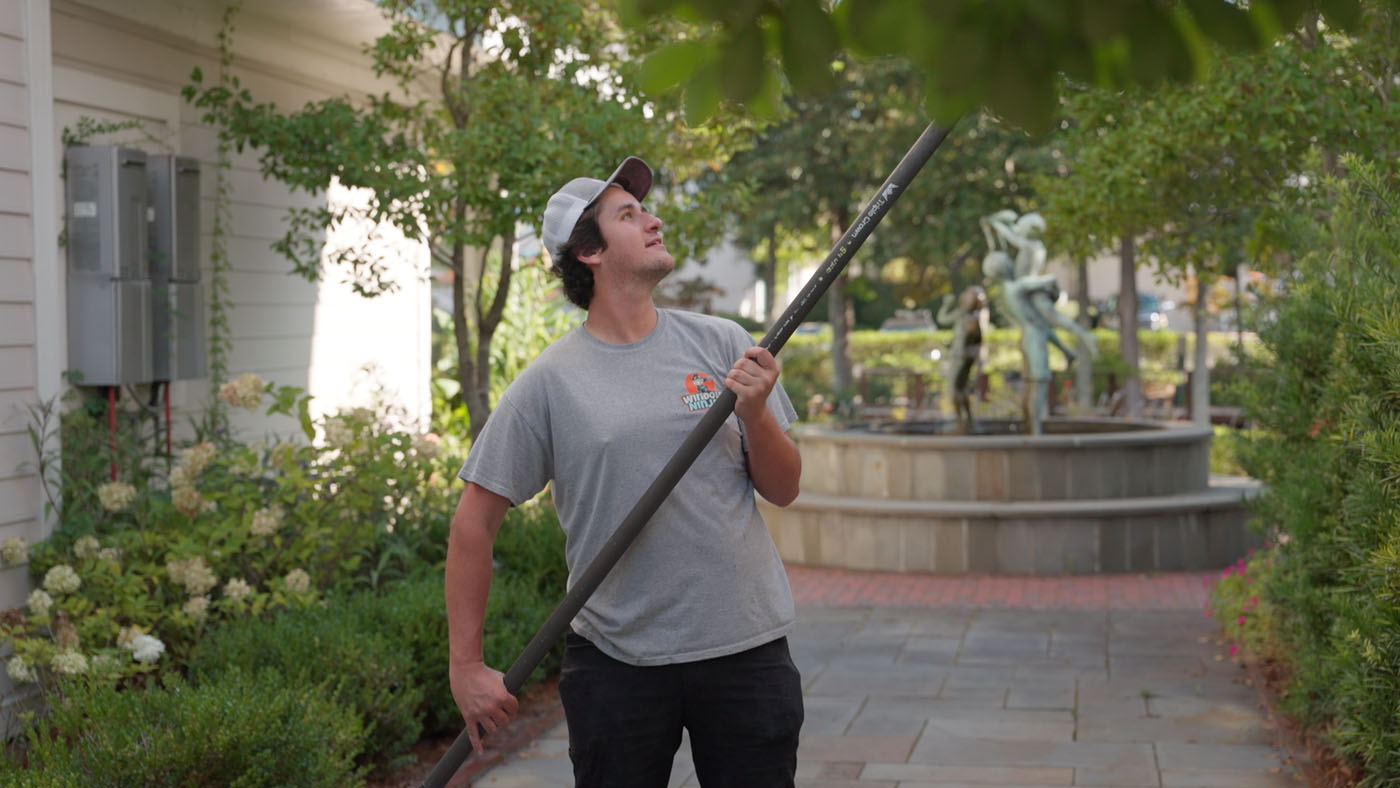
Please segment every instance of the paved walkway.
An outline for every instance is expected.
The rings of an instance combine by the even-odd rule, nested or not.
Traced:
[[[799,624],[790,641],[804,678],[806,713],[798,767],[798,788],[987,788],[991,786],[1194,786],[1202,788],[1295,788],[1304,784],[1286,764],[1254,689],[1242,683],[1242,670],[1227,657],[1215,623],[1205,614],[1205,574],[1054,578],[866,573],[793,567],[789,573],[799,606]],[[566,788],[573,785],[563,724],[474,781],[475,786],[502,788]],[[685,742],[673,769],[672,786],[698,786]]]

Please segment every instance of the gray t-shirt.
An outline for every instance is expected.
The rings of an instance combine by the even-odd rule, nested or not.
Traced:
[[[571,587],[722,390],[725,373],[754,341],[733,321],[693,313],[660,309],[656,329],[634,344],[612,345],[595,338],[580,326],[551,345],[510,385],[476,441],[458,475],[520,505],[554,480],[553,498],[565,533]],[[754,502],[755,491],[747,471],[742,423],[732,413],[576,618],[571,627],[612,657],[636,666],[695,661],[737,653],[785,635],[794,621],[794,606],[783,565]],[[781,385],[775,386],[767,404],[785,431],[797,416]]]

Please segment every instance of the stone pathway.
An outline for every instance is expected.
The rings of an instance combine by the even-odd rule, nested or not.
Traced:
[[[1205,613],[1205,576],[1198,574],[1056,578],[909,575],[792,568],[789,573],[799,605],[799,624],[790,641],[804,678],[806,714],[798,768],[798,788],[986,788],[990,786],[1122,786],[1268,788],[1303,785],[1274,744],[1277,736],[1238,667],[1227,658],[1216,625]],[[504,788],[564,788],[573,785],[563,724],[474,781],[474,785]],[[698,786],[685,742],[673,768],[672,786]]]

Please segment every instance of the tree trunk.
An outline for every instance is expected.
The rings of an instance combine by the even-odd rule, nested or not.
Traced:
[[[478,301],[479,273],[485,266],[485,250],[472,249],[459,241],[453,243],[454,278],[453,299],[453,321],[458,363],[458,380],[461,398],[467,412],[471,439],[476,438],[490,414],[489,385],[484,391],[479,382],[481,378],[473,333],[479,329],[480,317],[477,308]],[[484,373],[489,377],[489,362]]]
[[[1087,413],[1093,404],[1093,360],[1086,354],[1078,362],[1075,372],[1077,405]],[[1092,330],[1089,313],[1090,303],[1087,260],[1081,258],[1076,265],[1076,294],[1079,307],[1078,322],[1087,330]]]
[[[832,386],[837,400],[844,401],[852,398],[854,385],[849,335],[854,323],[854,313],[852,301],[846,289],[848,269],[843,271],[832,283],[827,293],[829,321],[832,329]],[[843,207],[834,214],[831,230],[832,244],[838,243],[844,233],[848,222],[846,212]]]
[[[1143,407],[1139,363],[1139,346],[1137,332],[1137,296],[1135,280],[1135,252],[1133,236],[1130,232],[1123,235],[1120,242],[1120,291],[1118,305],[1120,328],[1120,352],[1128,371],[1122,389],[1126,404],[1127,415],[1132,418],[1142,417]]]
[[[1196,302],[1194,310],[1195,338],[1191,384],[1191,404],[1192,422],[1201,425],[1210,424],[1210,411],[1207,316],[1206,302],[1208,290],[1205,276],[1198,269],[1196,288]]]

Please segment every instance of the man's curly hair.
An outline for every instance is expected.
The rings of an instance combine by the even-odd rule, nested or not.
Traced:
[[[599,202],[595,201],[584,210],[566,242],[561,248],[560,255],[552,261],[552,272],[561,279],[566,296],[574,304],[584,310],[588,310],[594,291],[594,278],[592,270],[578,259],[578,255],[589,255],[605,250],[607,247],[597,220],[597,210]]]

